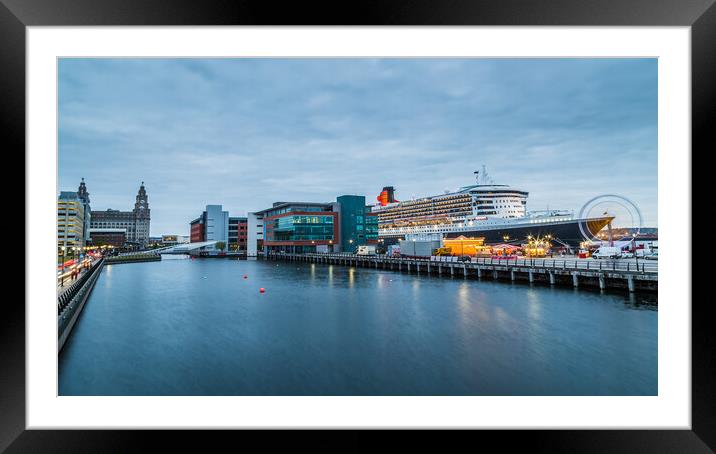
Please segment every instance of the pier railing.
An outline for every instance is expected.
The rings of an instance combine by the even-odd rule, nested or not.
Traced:
[[[307,257],[323,258],[364,262],[378,261],[388,263],[403,263],[407,261],[433,264],[476,265],[492,265],[512,267],[522,267],[546,269],[601,271],[619,271],[649,274],[658,274],[658,262],[644,259],[637,260],[629,259],[587,259],[545,258],[516,258],[494,257],[487,258],[483,257],[477,258],[473,257],[468,261],[461,261],[459,257],[451,256],[411,257],[406,256],[396,257],[388,257],[384,255],[360,255],[348,253],[308,253],[300,255]],[[289,256],[294,254],[269,253],[270,257],[276,257]]]
[[[580,286],[597,287],[602,290],[609,288],[619,288],[626,289],[630,292],[641,291],[658,291],[658,263],[630,259],[612,260],[549,258],[482,257],[478,258],[441,256],[425,257],[388,257],[384,255],[361,255],[346,253],[310,253],[304,254],[270,253],[265,255],[265,259],[330,264],[345,266],[379,268],[411,273],[454,277],[457,276],[483,278],[490,276],[495,280],[526,281],[530,283],[549,283],[549,285],[570,285],[576,288]]]

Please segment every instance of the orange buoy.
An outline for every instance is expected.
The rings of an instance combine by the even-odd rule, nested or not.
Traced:
[[[262,287],[261,289],[260,287],[260,293],[264,293],[265,291],[266,290]]]

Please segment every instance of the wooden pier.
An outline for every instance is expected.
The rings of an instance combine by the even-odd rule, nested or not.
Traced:
[[[658,288],[658,263],[654,261],[628,259],[606,260],[562,258],[510,258],[473,258],[469,261],[458,261],[457,257],[399,258],[380,256],[361,256],[353,254],[301,254],[269,253],[262,256],[267,260],[314,263],[356,267],[364,267],[410,273],[460,278],[470,278],[528,282],[552,285],[606,289],[622,289],[631,292],[645,291],[656,292]]]

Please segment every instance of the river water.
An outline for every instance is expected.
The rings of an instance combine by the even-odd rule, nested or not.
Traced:
[[[59,358],[59,395],[657,395],[657,313],[654,295],[631,296],[626,294],[472,279],[411,275],[394,271],[311,264],[257,261],[168,259],[158,262],[106,265],[81,316]]]

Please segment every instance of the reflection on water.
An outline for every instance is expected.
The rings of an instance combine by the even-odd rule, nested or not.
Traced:
[[[657,312],[653,296],[632,295],[479,280],[441,278],[379,270],[326,265],[204,259],[124,264],[105,267],[74,331],[60,356],[59,394],[67,395],[656,395],[657,391]]]

